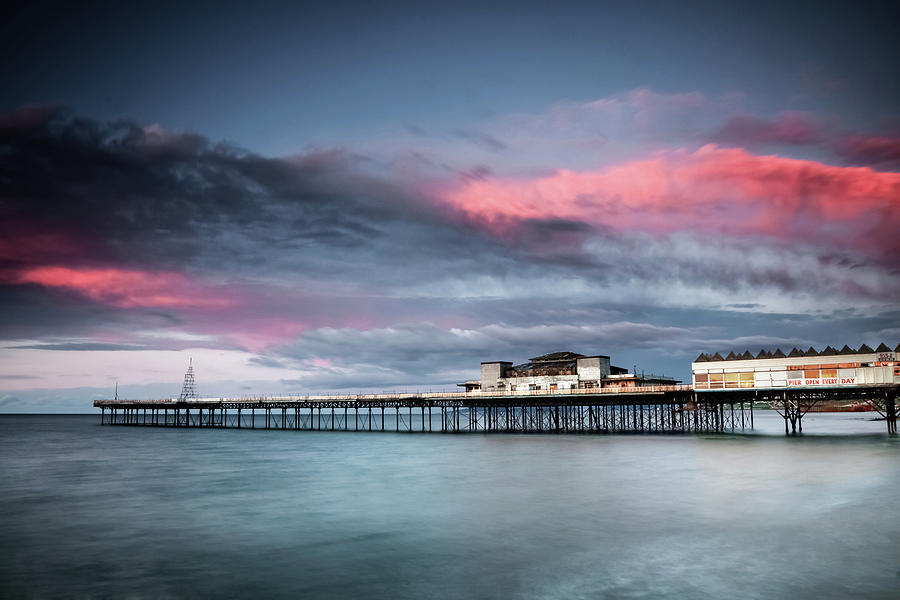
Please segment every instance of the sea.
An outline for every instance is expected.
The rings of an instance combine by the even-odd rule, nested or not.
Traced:
[[[0,598],[380,598],[391,599],[804,598],[900,598],[900,442],[873,413],[808,414],[802,436],[785,437],[782,419],[770,411],[756,411],[753,432],[715,435],[424,433],[184,429],[100,426],[99,415],[0,415]]]

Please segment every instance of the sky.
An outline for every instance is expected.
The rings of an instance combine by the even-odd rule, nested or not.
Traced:
[[[190,357],[201,395],[440,390],[479,376],[481,360],[513,361],[560,350],[609,355],[618,366],[687,380],[697,354],[900,342],[900,9],[892,2],[722,2],[306,3],[13,3],[0,21],[0,412],[89,412],[91,399],[111,397],[152,398],[176,396]]]

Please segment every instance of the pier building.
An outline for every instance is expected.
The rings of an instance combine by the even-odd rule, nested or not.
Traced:
[[[680,381],[662,376],[629,373],[627,369],[611,365],[609,356],[603,355],[588,356],[572,352],[556,352],[532,358],[526,363],[515,365],[511,362],[501,361],[481,362],[481,380],[467,380],[463,385],[467,391],[479,390],[487,392],[494,391],[516,392],[522,391],[588,389],[607,387],[634,388],[652,385],[675,385]]]
[[[875,350],[864,344],[856,350],[846,345],[840,351],[830,346],[819,352],[813,346],[804,351],[794,347],[787,355],[780,349],[770,352],[763,350],[753,356],[748,350],[741,354],[731,352],[723,358],[720,354],[701,354],[692,364],[692,374],[694,389],[698,391],[720,390],[838,387],[851,387],[876,384],[900,384],[900,364],[897,360],[900,344],[893,350],[882,342]]]
[[[724,399],[737,393],[743,396],[753,394],[755,398],[766,398],[785,420],[785,430],[787,434],[789,423],[793,432],[802,431],[802,417],[821,399],[865,399],[871,407],[886,418],[889,433],[896,433],[896,407],[895,398],[900,381],[900,343],[893,350],[883,342],[875,350],[865,344],[856,349],[845,345],[839,350],[829,345],[821,352],[812,347],[804,351],[795,347],[786,355],[780,348],[772,352],[762,350],[754,356],[747,350],[740,355],[732,351],[725,358],[720,354],[700,354],[692,364],[693,389],[699,398],[714,395]],[[869,399],[868,394],[883,395],[881,400]]]

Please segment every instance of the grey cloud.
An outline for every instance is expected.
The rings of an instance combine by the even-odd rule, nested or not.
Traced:
[[[334,357],[334,348],[344,348],[343,362],[377,365],[386,357],[394,365],[372,374],[386,381],[420,373],[438,377],[443,363],[447,373],[461,374],[488,355],[522,356],[574,345],[588,353],[605,344],[626,350],[623,361],[639,360],[642,351],[680,348],[686,355],[700,318],[675,318],[667,331],[661,316],[677,306],[704,315],[703,308],[724,307],[739,310],[745,326],[731,329],[729,339],[773,328],[776,317],[745,316],[760,312],[833,312],[851,304],[856,312],[840,317],[847,323],[861,311],[877,317],[900,294],[900,275],[848,253],[817,246],[783,246],[771,241],[686,234],[661,235],[600,229],[566,219],[527,219],[487,225],[413,192],[370,159],[339,149],[273,160],[193,134],[178,134],[126,122],[100,123],[43,110],[37,117],[13,119],[26,125],[0,129],[0,189],[5,217],[0,233],[8,237],[50,232],[73,241],[71,247],[47,247],[39,257],[12,252],[0,255],[0,275],[34,264],[172,269],[207,281],[235,283],[245,294],[244,316],[295,320],[307,326],[296,345],[275,349],[254,364],[265,365],[319,356]],[[98,333],[180,328],[214,334],[224,318],[214,313],[103,306],[74,294],[33,285],[11,285],[0,278],[0,326],[6,339],[47,340],[33,346],[48,348],[62,338],[87,339]],[[192,342],[161,341],[153,347],[181,348]],[[473,333],[467,338],[445,333],[454,326]],[[614,327],[598,330],[598,323],[631,323]],[[119,346],[137,346],[140,340],[130,339]],[[228,346],[220,339],[201,344]],[[103,344],[69,349],[101,349]]]
[[[267,367],[276,368],[285,368],[285,364],[281,361],[270,357],[264,356],[254,356],[249,359],[250,364]]]
[[[282,365],[295,368],[304,375],[286,382],[297,393],[341,389],[351,391],[389,389],[393,386],[452,386],[466,378],[477,378],[481,360],[519,361],[535,355],[557,350],[610,354],[613,364],[631,368],[634,364],[648,372],[665,373],[687,380],[691,361],[701,352],[735,351],[814,346],[818,348],[831,344],[894,341],[898,313],[886,313],[873,318],[835,313],[819,315],[758,315],[722,310],[657,309],[619,306],[617,312],[652,321],[606,320],[613,314],[604,306],[585,304],[556,313],[522,312],[518,321],[488,323],[477,327],[448,329],[431,324],[416,324],[367,330],[324,328],[302,333],[294,343],[270,349],[268,354]],[[328,361],[329,368],[315,367],[315,359]],[[500,313],[514,318],[516,310]],[[527,323],[532,315],[538,322]]]
[[[446,281],[451,284],[486,278],[532,277],[538,282],[548,275],[597,283],[630,279],[648,286],[672,280],[730,290],[742,285],[772,288],[793,294],[798,290],[877,298],[895,297],[899,284],[897,274],[879,278],[847,276],[848,255],[838,253],[814,279],[784,260],[784,249],[759,240],[669,237],[594,228],[576,220],[528,219],[507,222],[505,235],[497,236],[481,224],[395,184],[371,159],[338,149],[273,160],[193,134],[177,134],[128,122],[106,123],[44,115],[45,121],[25,130],[4,131],[0,140],[7,150],[0,159],[0,184],[8,213],[6,234],[54,231],[77,240],[73,247],[48,257],[69,264],[119,264],[186,271],[194,275],[292,285],[313,284],[318,291],[333,286],[359,294],[413,295],[422,282]],[[839,287],[838,278],[857,284]]]
[[[22,404],[22,401],[19,397],[10,395],[4,395],[0,397],[0,408],[6,408]]]
[[[484,132],[470,130],[454,129],[451,133],[456,137],[473,143],[485,149],[495,152],[500,152],[507,149],[507,145],[495,137]]]
[[[273,350],[280,360],[291,361],[298,369],[310,371],[306,377],[291,382],[296,386],[316,389],[367,387],[373,384],[428,383],[435,385],[450,385],[467,378],[476,377],[482,360],[503,360],[518,361],[550,351],[571,350],[588,354],[597,352],[611,354],[615,363],[618,358],[632,359],[635,352],[649,356],[654,349],[670,353],[676,348],[682,355],[686,347],[692,351],[701,337],[708,336],[707,328],[666,327],[647,323],[618,322],[601,324],[571,325],[566,324],[521,326],[498,323],[472,329],[444,329],[431,325],[414,325],[365,331],[327,328],[301,334],[295,343]],[[313,359],[328,360],[333,366],[327,369],[311,368]]]
[[[119,344],[88,342],[68,342],[66,343],[54,343],[12,346],[9,348],[14,349],[58,350],[61,351],[136,351],[150,349],[146,346],[127,344]]]

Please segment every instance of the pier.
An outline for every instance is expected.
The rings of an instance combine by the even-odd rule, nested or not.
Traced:
[[[691,384],[634,388],[469,392],[412,393],[149,400],[96,400],[93,405],[101,409],[101,424],[127,426],[272,429],[301,431],[538,433],[587,433],[602,434],[625,433],[719,433],[753,430],[754,404],[765,403],[776,410],[785,421],[785,434],[803,433],[802,418],[821,400],[865,401],[886,420],[888,433],[896,434],[896,402],[899,386],[889,385],[803,389],[763,389],[696,392]]]

